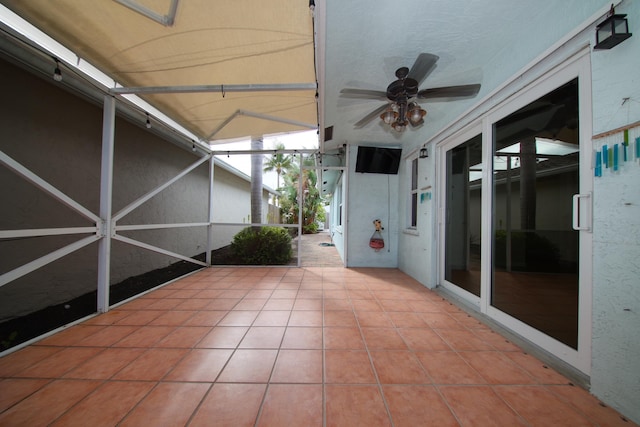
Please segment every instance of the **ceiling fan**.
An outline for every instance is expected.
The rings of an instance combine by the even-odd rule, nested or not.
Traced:
[[[427,53],[420,53],[411,68],[403,67],[398,68],[395,73],[397,79],[390,84],[385,91],[350,88],[341,89],[341,95],[345,97],[364,99],[376,99],[388,101],[357,122],[353,127],[361,128],[378,116],[382,119],[385,124],[389,125],[398,132],[404,131],[409,123],[413,128],[422,125],[427,112],[418,104],[417,100],[424,99],[451,98],[473,97],[479,92],[481,84],[474,84],[440,87],[419,90],[419,86],[422,82],[434,69],[439,56]]]

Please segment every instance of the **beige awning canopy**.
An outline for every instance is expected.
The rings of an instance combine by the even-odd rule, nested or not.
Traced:
[[[313,24],[308,2],[301,0],[271,0],[267,2],[255,0],[219,1],[203,0],[1,0],[7,7],[105,73],[132,93],[136,94],[203,140],[209,141],[305,130],[318,127]]]

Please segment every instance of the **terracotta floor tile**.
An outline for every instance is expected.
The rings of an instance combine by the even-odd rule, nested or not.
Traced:
[[[82,323],[83,326],[90,325],[101,325],[105,326],[110,325],[127,316],[131,313],[129,310],[122,310],[118,308],[115,308],[106,313],[99,314],[89,319]]]
[[[324,349],[345,349],[364,350],[365,346],[359,328],[324,327]]]
[[[291,312],[283,310],[263,311],[259,313],[254,322],[254,326],[286,326],[289,320]]]
[[[50,380],[30,379],[19,379],[10,378],[6,379],[0,380],[0,413],[1,413],[18,402],[26,398],[47,384]]]
[[[385,312],[412,312],[412,310],[405,300],[395,299],[381,299],[383,300],[378,300],[380,304]]]
[[[251,326],[254,321],[258,315],[260,311],[230,311],[218,324],[218,326]]]
[[[290,350],[284,349],[279,352],[270,382],[275,383],[322,383],[323,373],[323,355],[321,350]]]
[[[315,426],[319,427],[323,425],[323,406],[322,385],[304,384],[271,384],[268,388],[264,401],[261,413],[256,426],[263,427],[298,426],[312,427]]]
[[[206,335],[213,329],[211,327],[197,326],[186,326],[182,327],[178,327],[158,342],[155,347],[176,348],[192,348]]]
[[[410,307],[412,312],[419,313],[435,312],[439,311],[436,305],[429,301],[425,300],[414,300],[412,301],[407,301],[407,305]]]
[[[186,322],[198,312],[194,311],[182,310],[184,311],[176,310],[171,310],[173,311],[165,312],[156,318],[149,323],[149,325],[160,326],[179,326]]]
[[[78,342],[74,345],[81,346],[102,346],[106,347],[110,346],[136,331],[140,327],[134,326],[117,326],[108,326]]]
[[[223,427],[254,427],[266,388],[266,384],[214,384],[212,388],[203,401],[189,424],[190,427],[208,427],[212,425]]]
[[[59,378],[69,371],[103,350],[102,348],[81,348],[67,347],[36,363],[17,373],[17,376],[35,378]]]
[[[64,375],[65,378],[84,379],[109,379],[124,367],[140,356],[145,351],[142,349],[116,348],[107,348],[100,353],[82,363]]]
[[[430,328],[402,328],[397,331],[410,349],[416,351],[441,350],[451,350],[451,347],[435,332]]]
[[[523,426],[527,425],[521,417],[520,417],[494,392],[492,388],[487,386],[448,386],[444,387],[438,387],[445,400],[454,414],[463,426],[477,427],[496,426]]]
[[[265,304],[267,300],[265,297],[260,299],[256,298],[247,299],[249,298],[245,298],[240,301],[234,306],[233,310],[261,310]]]
[[[56,347],[29,346],[1,358],[0,359],[0,377],[11,377],[46,358],[51,356],[56,353],[62,351],[62,348]]]
[[[225,311],[232,310],[242,299],[228,298],[217,298],[212,300],[206,307],[207,310],[227,310]]]
[[[217,326],[212,331],[202,338],[196,346],[198,348],[236,348],[248,330],[248,327],[233,327]]]
[[[181,359],[174,369],[165,376],[163,380],[170,381],[214,382],[232,354],[232,350],[218,349],[196,349],[191,351]]]
[[[130,314],[114,323],[116,325],[126,325],[141,326],[147,324],[165,312],[166,311],[154,310],[142,310],[130,312]]]
[[[326,301],[328,299],[341,300],[348,300],[349,296],[348,292],[346,290],[342,289],[324,289],[323,292],[323,297]]]
[[[377,383],[367,351],[357,350],[325,350],[325,382],[328,384],[373,384]]]
[[[392,426],[381,395],[378,386],[358,385],[325,385],[326,405],[326,427],[341,426]]]
[[[228,296],[224,296],[222,295],[225,291],[218,289],[205,289],[199,291],[189,299],[212,299],[220,297],[221,298],[231,298]],[[232,297],[235,298],[240,298],[238,297]]]
[[[236,289],[232,289],[228,290],[223,290],[220,294],[215,297],[219,298],[235,298],[240,299],[245,297],[248,292],[248,290]]]
[[[357,320],[361,328],[362,327],[370,327],[389,328],[393,328],[394,324],[388,314],[384,312],[368,311],[357,311],[356,314]]]
[[[274,290],[272,294],[270,299],[295,299],[297,295],[298,291],[297,289],[284,289],[280,288],[275,290]]]
[[[475,328],[471,331],[481,339],[496,349],[505,352],[523,352],[520,348],[499,334],[487,328],[483,329],[479,328]]]
[[[323,329],[318,327],[287,327],[281,347],[284,349],[323,349]]]
[[[425,352],[417,352],[416,355],[425,369],[432,379],[435,384],[447,384],[451,385],[462,384],[486,384],[487,382],[480,374],[455,352],[449,351],[429,351]]]
[[[297,326],[320,327],[323,325],[323,315],[322,311],[317,311],[292,311],[289,321],[288,326]]]
[[[21,401],[4,412],[0,414],[0,425],[5,426],[39,426],[48,425],[55,420],[66,411],[98,387],[103,382],[99,381],[73,380],[57,380],[50,383],[25,399]]]
[[[170,333],[177,328],[170,326],[143,326],[133,332],[121,340],[114,344],[114,346],[121,347],[137,347],[148,348],[153,346]]]
[[[362,333],[364,337],[367,348],[371,350],[406,350],[408,348],[404,341],[395,328],[366,328],[362,327]]]
[[[266,383],[269,379],[277,354],[277,350],[246,350],[242,349],[235,352],[219,377],[218,382],[235,382],[258,383]]]
[[[381,384],[431,384],[431,380],[412,351],[372,351],[370,352],[374,367],[377,373],[378,379]]]
[[[492,351],[471,351],[457,353],[470,364],[478,373],[490,383],[495,384],[532,384],[536,383],[535,379],[525,371],[500,352]]]
[[[143,401],[139,403],[136,407],[119,425],[123,427],[130,426],[136,426],[146,425],[150,426],[171,425],[185,425],[210,387],[210,384],[184,383],[160,383],[156,388],[151,391]]]
[[[255,349],[278,349],[282,341],[285,330],[285,326],[279,327],[257,327],[255,326],[250,328],[241,342],[238,348]]]
[[[170,310],[176,308],[180,305],[185,302],[184,299],[172,298],[167,298],[165,299],[157,300],[151,304],[150,304],[144,309],[151,310]],[[132,309],[129,306],[128,309]]]
[[[467,330],[467,329],[453,317],[447,313],[439,312],[426,312],[424,313],[420,313],[420,315],[427,325],[435,329],[442,329]]]
[[[459,426],[459,424],[434,387],[430,386],[383,386],[383,393],[387,402],[393,423],[394,427],[433,426],[443,427],[450,426]]]
[[[92,427],[97,427],[102,426],[107,427],[117,425],[137,403],[146,396],[155,384],[150,382],[135,382],[128,381],[124,382],[107,382],[77,404],[56,421],[52,426],[74,426],[83,427],[90,423]]]
[[[436,329],[436,331],[446,343],[450,345],[452,349],[459,351],[471,351],[494,350],[496,349],[475,335],[469,330],[441,329]]]
[[[602,426],[625,426],[630,427],[635,425],[611,408],[603,404],[594,396],[587,391],[579,387],[566,385],[560,386],[546,386],[547,390],[563,399],[574,408],[576,408],[587,416],[593,421]]]
[[[276,311],[284,310],[291,311],[296,300],[294,298],[284,299],[276,299],[270,298],[262,308],[263,311],[270,310],[278,310]]]
[[[352,311],[353,309],[350,300],[346,299],[332,299],[324,298],[323,308],[325,311],[325,313],[329,311]]]
[[[267,289],[253,289],[248,292],[244,298],[245,299],[265,299],[265,303],[270,297],[273,292],[273,290]]]
[[[190,351],[186,349],[157,349],[153,348],[147,350],[139,357],[130,363],[116,374],[113,378],[115,380],[133,380],[158,381],[177,365],[180,360]]]
[[[352,299],[352,305],[356,313],[371,311],[376,312],[383,312],[382,306],[378,302],[374,300],[360,299]]]
[[[509,358],[526,371],[540,383],[543,384],[566,385],[570,383],[568,379],[557,372],[539,360],[530,355],[520,351],[521,352],[504,352],[503,355]]]
[[[228,311],[218,310],[206,310],[204,311],[197,311],[194,315],[184,322],[181,326],[216,326],[219,322],[223,318],[227,315]]]
[[[186,310],[190,311],[207,309],[212,302],[217,300],[211,298],[193,298],[189,299],[182,299],[180,304],[176,305],[174,309],[179,310]]]
[[[317,310],[319,311],[323,309],[323,301],[321,298],[317,299],[305,299],[297,298],[294,303],[293,310]]]
[[[365,299],[368,300],[374,299],[374,295],[367,290],[366,289],[366,285],[365,287],[364,285],[365,289],[352,289],[348,287],[348,288],[347,292],[351,300]]]
[[[557,398],[543,386],[532,386],[510,387],[498,386],[493,389],[504,400],[532,426],[592,426],[593,424],[584,416],[580,414],[569,405]]]
[[[71,346],[105,328],[104,326],[96,325],[88,325],[80,324],[70,327],[70,328],[59,332],[42,340],[37,343],[40,346]]]
[[[337,327],[344,327],[357,328],[358,324],[355,316],[353,311],[324,311],[324,326]]]
[[[387,314],[396,328],[426,328],[427,325],[420,315],[412,312],[389,312]]]
[[[321,288],[317,288],[319,289],[299,289],[297,294],[296,297],[297,300],[304,299],[317,299],[322,300],[323,296],[323,292]],[[314,308],[317,309],[319,308]]]

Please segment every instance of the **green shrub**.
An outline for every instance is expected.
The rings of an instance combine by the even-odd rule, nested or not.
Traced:
[[[234,236],[231,246],[232,251],[242,264],[251,265],[282,265],[286,264],[290,261],[292,256],[291,237],[287,230],[283,228],[266,226],[258,229],[251,227],[247,227]]]

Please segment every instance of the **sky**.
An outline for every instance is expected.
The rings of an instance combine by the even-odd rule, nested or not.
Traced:
[[[279,143],[284,144],[287,149],[315,149],[319,147],[317,130],[275,135],[276,136],[265,136],[263,139],[263,146],[266,151],[272,149]],[[251,175],[251,155],[220,155],[216,157],[248,175]],[[250,139],[223,144],[216,144],[211,146],[212,150],[216,151],[233,150],[250,150]],[[277,174],[273,172],[263,174],[263,184],[275,189],[277,186]],[[282,177],[280,183],[282,186]]]

